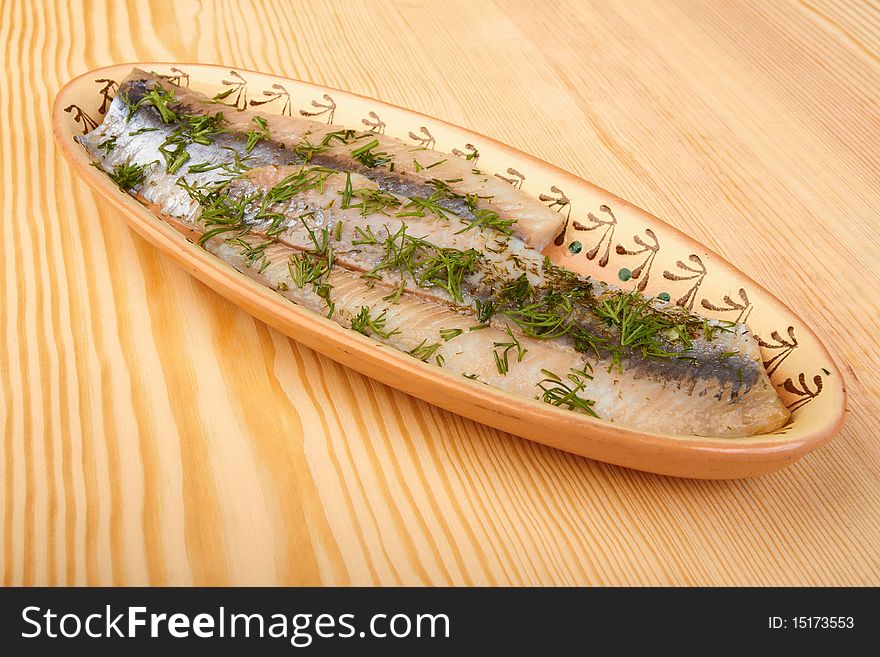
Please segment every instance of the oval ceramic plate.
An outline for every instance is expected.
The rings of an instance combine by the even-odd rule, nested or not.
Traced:
[[[591,458],[658,473],[699,478],[734,478],[763,474],[785,466],[830,439],[842,423],[845,404],[844,380],[824,347],[808,327],[769,292],[714,253],[667,224],[611,194],[557,168],[479,134],[424,115],[350,93],[241,69],[191,64],[137,63],[101,68],[72,80],[57,95],[53,113],[53,131],[62,151],[77,173],[109,204],[115,207],[136,231],[217,292],[279,330],[336,361],[412,395],[469,418],[538,442]],[[650,434],[556,408],[453,375],[369,339],[294,304],[239,273],[194,244],[119,189],[91,165],[88,154],[72,137],[90,131],[103,118],[117,85],[135,66],[164,75],[170,82],[220,97],[235,108],[259,107],[261,112],[310,117],[315,120],[386,133],[419,145],[478,161],[481,168],[534,196],[566,217],[565,228],[545,252],[558,265],[619,285],[631,285],[650,295],[668,297],[679,305],[710,317],[747,322],[760,340],[765,365],[785,404],[792,410],[792,420],[777,432],[738,439]]]

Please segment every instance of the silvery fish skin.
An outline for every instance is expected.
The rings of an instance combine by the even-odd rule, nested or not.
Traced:
[[[175,87],[158,77],[137,70],[123,83],[102,124],[80,140],[100,167],[109,173],[132,166],[143,174],[128,190],[175,227],[192,236],[222,260],[293,301],[436,366],[515,393],[651,432],[736,437],[771,431],[783,425],[789,416],[762,367],[758,345],[746,326],[710,321],[687,339],[659,333],[663,355],[636,348],[606,348],[622,338],[622,328],[596,309],[607,300],[624,300],[646,316],[681,317],[682,310],[654,300],[636,300],[609,286],[551,266],[539,251],[560,230],[560,216],[508,184],[477,170],[464,158],[418,149],[388,136],[346,130],[297,118],[262,115],[216,105],[197,93]],[[221,130],[173,150],[180,134],[194,134],[192,117],[214,117],[222,111]],[[535,313],[561,304],[567,308],[553,327],[534,329]],[[156,89],[169,102],[163,116],[162,103],[140,102]],[[170,164],[185,149],[183,165]],[[683,325],[692,327],[698,318],[689,315]]]

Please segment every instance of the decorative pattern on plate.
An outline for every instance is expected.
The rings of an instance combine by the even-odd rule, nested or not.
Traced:
[[[510,178],[503,176],[499,173],[494,174],[496,178],[501,178],[504,182],[508,182],[518,189],[522,189],[523,184],[526,180],[526,177],[518,171],[512,167],[507,167],[507,171],[505,172]]]
[[[650,243],[637,234],[632,238],[638,248],[628,249],[619,243],[615,250],[618,255],[625,256],[631,256],[647,254],[643,262],[634,269],[626,269],[629,273],[629,278],[640,281],[635,289],[643,293],[648,284],[652,267],[655,259],[660,249],[659,241],[655,233],[651,228],[645,229],[645,234]]]
[[[798,397],[795,401],[788,404],[789,410],[793,412],[799,409],[817,397],[823,391],[823,380],[821,375],[817,374],[813,376],[813,384],[815,390],[811,389],[806,381],[806,377],[804,373],[800,373],[798,377],[798,382],[797,386],[789,376],[781,385],[784,390]]]
[[[251,99],[248,104],[253,107],[261,106],[273,103],[279,99],[283,99],[280,114],[283,115],[292,116],[290,95],[284,86],[278,83],[273,83],[270,90],[264,90],[261,95],[267,99],[259,100]],[[335,111],[335,102],[333,108]]]
[[[98,111],[99,114],[105,114],[113,98],[118,85],[115,80],[107,79],[98,79],[94,82],[105,85],[99,91],[103,99]]]
[[[417,134],[411,131],[408,134],[409,138],[419,143],[421,148],[429,149],[433,149],[436,142],[435,138],[426,126],[421,126],[419,130],[420,134]]]
[[[96,127],[99,124],[79,106],[74,104],[72,104],[64,108],[64,111],[68,113],[75,112],[73,117],[74,121],[82,125],[82,134],[85,135]]]
[[[566,221],[563,228],[567,225],[571,215],[571,201],[559,187],[553,185],[550,189],[550,194],[539,193],[539,200],[547,204],[549,208],[554,209],[558,212],[566,211]]]
[[[707,269],[701,258],[697,254],[692,254],[687,258],[694,265],[692,266],[680,260],[676,261],[676,268],[687,273],[679,274],[665,270],[663,274],[664,278],[671,281],[694,281],[686,293],[675,301],[676,306],[677,305],[692,311],[700,288],[707,274]]]
[[[248,105],[248,93],[247,89],[248,83],[240,74],[231,69],[229,72],[233,80],[222,79],[221,84],[228,88],[219,92],[212,98],[217,101],[223,101],[234,94],[235,95],[230,104],[238,110],[244,110]]]
[[[190,75],[178,68],[172,67],[169,74],[160,74],[161,77],[174,85],[180,87],[182,82],[185,82],[184,86],[189,87],[190,85]]]
[[[739,311],[739,313],[734,321],[738,323],[745,323],[753,308],[745,289],[741,288],[738,290],[739,301],[735,301],[728,295],[724,295],[723,300],[724,306],[716,305],[710,302],[705,298],[701,300],[701,305],[704,309],[721,313]]]
[[[335,100],[328,94],[323,94],[323,103],[313,99],[310,104],[312,108],[316,108],[317,111],[309,111],[301,109],[298,111],[302,116],[312,118],[327,114],[327,118],[326,122],[329,124],[333,123],[337,106]]]
[[[587,218],[592,225],[586,225],[576,220],[571,220],[571,227],[576,231],[591,231],[602,229],[599,239],[593,247],[584,253],[588,260],[594,260],[604,246],[604,253],[598,261],[599,267],[604,267],[609,263],[611,249],[614,239],[614,234],[617,223],[617,217],[608,205],[603,204],[599,206],[599,212],[607,216],[599,216],[588,211]]]
[[[787,330],[788,340],[782,337],[779,331],[774,331],[769,335],[773,342],[766,341],[757,335],[755,336],[759,344],[765,351],[778,352],[763,361],[763,365],[767,369],[768,375],[772,376],[780,366],[791,354],[798,346],[798,341],[795,335],[795,330],[793,326],[788,326]]]
[[[479,150],[471,143],[466,143],[463,151],[462,149],[454,148],[450,151],[454,156],[460,157],[472,162],[476,165],[480,156]]]
[[[383,122],[375,111],[370,111],[367,118],[362,119],[361,122],[368,127],[371,132],[375,132],[380,134],[384,134],[386,126],[385,122]]]

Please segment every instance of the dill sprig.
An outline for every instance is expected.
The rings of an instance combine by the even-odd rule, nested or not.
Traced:
[[[463,302],[463,297],[461,288],[464,276],[474,273],[479,254],[474,248],[463,251],[451,248],[441,248],[433,246],[433,254],[427,256],[420,264],[424,268],[417,282],[421,287],[429,287],[434,286],[444,288],[456,302]]]
[[[409,202],[395,216],[399,218],[414,217],[425,217],[427,213],[432,213],[443,219],[448,219],[454,214],[439,204],[446,196],[441,192],[436,191],[427,197],[419,197],[417,196],[409,197]]]
[[[450,181],[443,180],[435,178],[432,178],[427,181],[435,190],[437,192],[441,193],[445,198],[459,200],[464,200],[466,197],[454,191],[449,184]],[[457,182],[462,179],[454,180],[452,181]]]
[[[706,341],[711,342],[715,339],[717,333],[733,333],[737,325],[736,322],[725,320],[713,320],[710,324],[709,320],[704,318],[702,321],[703,334]]]
[[[442,339],[447,342],[463,334],[465,332],[461,329],[457,328],[452,328],[450,329],[440,329],[439,334]]]
[[[177,119],[177,113],[168,106],[176,101],[174,92],[166,89],[160,85],[155,87],[142,96],[140,100],[133,104],[131,103],[127,91],[121,97],[123,101],[128,107],[128,119],[141,107],[145,105],[151,105],[156,109],[164,123],[171,123]]]
[[[265,118],[258,116],[254,116],[251,121],[256,124],[256,128],[246,133],[246,138],[245,149],[249,154],[260,140],[270,141],[270,135],[267,121]]]
[[[296,286],[301,289],[308,284],[313,284],[320,281],[326,273],[325,261],[322,259],[316,259],[306,252],[293,253],[289,258],[288,271],[291,279]]]
[[[535,290],[528,279],[527,275],[524,273],[517,278],[502,285],[498,295],[499,300],[510,303],[520,303],[528,299],[534,298]]]
[[[521,362],[528,350],[522,346],[520,342],[514,335],[509,325],[506,329],[511,341],[503,342],[494,342],[494,348],[493,352],[495,363],[499,373],[503,375],[507,374],[509,370],[509,355],[512,350],[516,350],[516,356],[517,362]]]
[[[354,189],[342,190],[343,202],[340,209],[359,208],[361,216],[365,216],[375,213],[381,213],[388,216],[387,209],[398,207],[402,204],[394,195],[381,189],[360,188]]]
[[[400,333],[398,329],[392,330],[387,330],[385,326],[387,309],[383,309],[381,313],[373,318],[371,315],[371,310],[369,306],[362,306],[357,314],[351,320],[350,325],[351,329],[361,333],[366,336],[375,335],[383,339],[387,339],[396,334]]]
[[[296,286],[301,289],[306,285],[311,285],[318,296],[323,299],[328,308],[328,317],[332,317],[335,309],[335,304],[331,298],[332,287],[327,281],[330,275],[334,262],[329,232],[326,227],[321,230],[320,236],[306,224],[304,216],[298,217],[305,227],[315,248],[299,253],[295,253],[290,256],[288,270],[291,279]]]
[[[167,173],[172,174],[181,168],[191,158],[190,154],[186,149],[191,144],[209,145],[213,143],[215,136],[227,131],[222,127],[225,121],[222,111],[212,115],[175,115],[175,119],[180,120],[180,126],[172,132],[158,148],[165,161]]]
[[[330,149],[336,142],[346,145],[359,138],[354,130],[347,129],[326,133],[320,143],[314,144],[306,137],[301,138],[299,142],[293,149],[296,154],[303,159],[304,163],[310,162],[313,157]]]
[[[428,344],[427,339],[423,339],[419,345],[408,352],[411,355],[425,362],[429,360],[441,346],[439,343],[434,343]]]
[[[536,301],[503,310],[502,313],[515,323],[526,335],[543,339],[557,338],[567,334],[571,329],[570,319],[574,310],[572,295],[554,291],[550,291],[542,298]]]
[[[247,268],[254,268],[259,261],[258,273],[261,273],[272,263],[265,252],[266,248],[274,243],[271,239],[260,243],[251,243],[239,236],[228,239],[226,243],[239,248],[240,255],[244,258]]]
[[[365,166],[369,168],[373,168],[387,164],[393,160],[393,156],[385,152],[376,152],[372,151],[379,146],[378,138],[373,140],[364,145],[359,147],[351,152],[351,157],[360,162]]]
[[[480,255],[475,249],[463,251],[448,247],[440,247],[422,238],[408,235],[406,223],[401,223],[400,228],[394,233],[389,232],[384,242],[385,254],[367,275],[377,278],[380,271],[387,270],[395,270],[409,275],[420,287],[438,287],[443,289],[457,302],[463,302],[462,284],[465,277],[475,272]],[[368,237],[361,230],[362,239]],[[375,239],[371,232],[368,236]]]
[[[336,131],[326,133],[321,142],[321,146],[332,146],[334,141],[341,144],[346,145],[367,135],[357,136],[357,131],[350,129],[343,129]]]
[[[199,241],[199,245],[203,246],[212,238],[218,235],[235,231],[248,232],[249,228],[245,222],[245,213],[248,206],[260,196],[257,194],[236,198],[219,190],[209,195],[201,206],[202,210],[199,219],[207,226],[212,228],[203,233]]]
[[[482,324],[487,324],[496,311],[495,302],[491,300],[475,299],[475,309],[478,321]]]
[[[97,149],[104,151],[105,155],[109,154],[110,151],[116,146],[117,136],[112,136],[98,143]]]
[[[652,298],[644,297],[634,290],[627,293],[618,293],[600,300],[593,310],[594,314],[616,330],[615,337],[616,344],[612,356],[612,367],[616,364],[620,367],[620,351],[636,351],[647,357],[680,357],[683,352],[668,349],[674,339],[681,342],[685,352],[692,347],[687,326],[674,317],[651,307]]]
[[[297,172],[290,174],[273,186],[265,193],[259,211],[264,211],[274,204],[288,201],[307,190],[314,189],[319,193],[323,193],[325,183],[330,176],[336,173],[335,170],[319,166],[308,167],[303,165]]]
[[[130,192],[143,183],[148,168],[155,164],[155,161],[139,165],[127,163],[120,163],[115,165],[112,171],[108,171],[99,163],[92,163],[96,168],[107,173],[110,179],[124,192]]]
[[[394,291],[382,298],[383,301],[388,301],[393,304],[397,304],[399,301],[405,289],[405,282],[401,281]]]
[[[563,406],[571,410],[581,410],[594,417],[599,417],[594,409],[595,401],[583,397],[579,394],[584,390],[588,381],[592,380],[592,374],[582,369],[571,368],[565,380],[555,373],[545,369],[540,370],[545,378],[536,384],[543,391],[542,400],[546,403],[559,407]]]
[[[374,235],[370,226],[366,226],[366,228],[362,228],[361,226],[355,226],[355,231],[356,237],[352,241],[352,245],[375,245],[379,243],[379,239]]]
[[[513,234],[512,225],[516,223],[516,219],[502,219],[499,214],[495,211],[487,209],[477,209],[474,211],[475,219],[462,229],[455,234],[463,233],[475,228],[481,229],[485,228],[497,231],[505,235],[509,236]]]

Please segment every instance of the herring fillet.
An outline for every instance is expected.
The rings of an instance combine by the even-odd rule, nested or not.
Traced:
[[[575,399],[590,401],[567,406],[643,431],[735,437],[771,431],[785,423],[789,416],[763,369],[758,345],[746,326],[739,325],[693,337],[686,352],[679,344],[674,357],[649,357],[634,350],[616,362],[604,349],[581,349],[570,333],[535,335],[516,321],[518,306],[478,320],[479,305],[496,300],[519,279],[535,300],[547,299],[566,277],[545,265],[540,250],[559,232],[562,216],[460,157],[419,149],[388,136],[355,133],[347,144],[335,139],[306,158],[301,155],[341,128],[298,118],[267,116],[213,104],[197,93],[173,86],[156,76],[135,70],[121,86],[101,125],[80,140],[100,167],[109,173],[142,166],[142,179],[128,189],[175,227],[201,236],[204,247],[232,266],[293,301],[425,361],[524,396],[553,402],[573,390]],[[173,93],[175,112],[201,117],[223,112],[222,131],[203,141],[185,144],[187,161],[172,173],[167,144],[181,125],[148,103],[131,113],[129,106],[155,89]],[[207,189],[223,185],[223,202],[243,209],[234,230],[222,232],[206,218],[211,207],[193,189]],[[452,285],[452,275],[419,281],[425,270],[446,255],[462,261],[464,253],[474,261]],[[331,257],[318,283],[298,284],[294,264],[316,267],[318,237]],[[618,336],[585,307],[576,306],[566,321],[579,322],[607,342]],[[276,202],[271,194],[304,173],[325,177],[318,186],[306,187]],[[420,259],[416,268],[382,267],[397,246],[414,248]],[[616,293],[612,287],[579,277],[575,286],[593,303]],[[393,169],[353,157],[351,152],[368,144],[367,155],[379,155],[394,163]],[[489,210],[510,230],[481,227],[478,219]],[[438,207],[414,214],[413,201],[431,197]],[[365,199],[377,199],[386,206],[372,212]],[[652,302],[650,312],[663,305]]]

